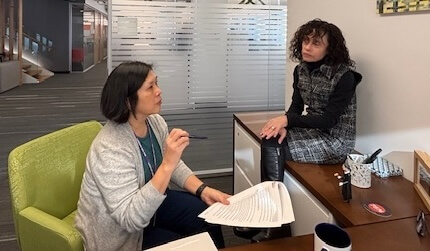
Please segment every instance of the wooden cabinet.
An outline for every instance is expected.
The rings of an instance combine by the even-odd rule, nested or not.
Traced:
[[[288,190],[290,195],[295,217],[296,220],[291,224],[292,234],[294,236],[298,236],[313,233],[315,226],[319,223],[324,222],[335,223],[333,216],[326,207],[323,206],[321,202],[317,199],[305,188],[289,173],[286,170],[284,173],[284,183]]]

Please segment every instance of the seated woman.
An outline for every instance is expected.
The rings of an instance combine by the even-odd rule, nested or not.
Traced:
[[[285,159],[299,162],[323,164],[343,163],[346,158],[347,154],[351,153],[355,146],[356,128],[356,97],[355,93],[356,87],[362,78],[360,74],[354,71],[355,62],[350,57],[345,40],[340,29],[335,25],[321,20],[315,19],[301,26],[296,32],[290,44],[290,58],[300,63],[294,68],[294,75],[292,103],[285,115],[269,120],[261,130],[261,135],[263,139],[263,145],[272,145],[283,144],[285,151]]]
[[[100,105],[102,113],[109,120],[94,140],[87,157],[87,164],[82,183],[75,224],[82,236],[87,250],[142,250],[197,233],[208,231],[218,248],[224,247],[224,242],[220,226],[208,224],[197,216],[210,205],[216,202],[227,204],[229,195],[207,186],[197,178],[181,159],[182,152],[189,144],[188,132],[180,129],[173,129],[169,132],[166,122],[159,114],[162,102],[161,91],[158,85],[157,76],[150,65],[140,62],[127,62],[116,67],[107,79],[102,92]],[[170,180],[186,191],[175,191],[168,188]]]

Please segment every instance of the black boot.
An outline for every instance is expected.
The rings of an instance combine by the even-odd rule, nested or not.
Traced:
[[[267,140],[265,139],[262,140],[261,149],[261,181],[279,181],[283,182],[285,161],[285,155],[284,144],[278,144],[278,138],[272,138]],[[267,228],[263,229],[257,234],[252,237],[252,241],[257,242],[291,236],[291,229],[290,224],[285,224],[280,227],[276,228]]]
[[[272,138],[267,140],[262,138],[261,151],[261,181],[279,181],[283,182],[284,173],[285,157],[284,144],[278,144],[278,138]],[[289,224],[285,224],[280,227],[276,228],[257,228],[235,227],[234,230],[235,235],[244,238],[249,239],[253,242],[259,242],[261,241],[291,236],[291,229]]]
[[[290,224],[285,224],[280,227],[274,228],[268,228],[264,229],[257,234],[252,237],[252,242],[259,242],[263,241],[276,239],[278,238],[291,237],[291,229]]]
[[[261,151],[261,181],[279,181],[283,182],[284,173],[285,157],[285,153],[283,145],[278,143],[278,138],[271,138],[267,140],[262,138]]]
[[[234,234],[239,237],[246,239],[252,240],[254,236],[261,232],[262,230],[263,229],[259,228],[241,227],[234,227],[233,230]]]

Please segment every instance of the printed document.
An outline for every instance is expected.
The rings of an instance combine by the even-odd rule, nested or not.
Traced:
[[[244,227],[279,227],[283,224],[290,223],[295,220],[290,197],[287,189],[283,183],[278,181],[267,181],[256,185],[237,194],[229,198],[230,204],[225,205],[218,202],[212,205],[198,216],[210,223],[233,226]]]
[[[213,241],[207,232],[202,233],[198,234],[192,236],[183,238],[175,241],[170,242],[166,244],[149,249],[146,251],[184,251],[195,250],[214,251],[218,250],[215,245]]]

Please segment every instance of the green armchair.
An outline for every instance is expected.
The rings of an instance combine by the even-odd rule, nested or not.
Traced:
[[[9,155],[8,164],[9,180],[10,184],[13,216],[18,243],[22,250],[84,250],[82,238],[74,226],[74,222],[82,179],[85,168],[86,156],[93,140],[102,127],[98,121],[89,121],[65,128],[40,137],[15,148]]]

